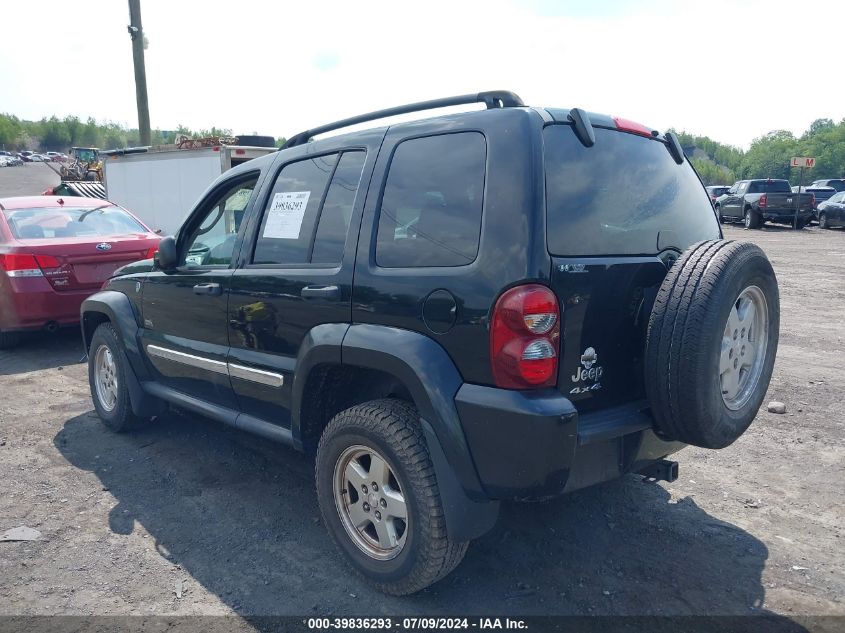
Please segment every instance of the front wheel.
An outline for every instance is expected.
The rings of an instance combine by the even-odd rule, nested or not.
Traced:
[[[92,338],[89,350],[89,384],[96,412],[106,426],[114,432],[125,432],[141,426],[148,419],[140,418],[133,414],[126,379],[127,368],[124,354],[118,336],[111,323],[103,323],[97,327]]]
[[[404,595],[416,592],[432,584],[452,571],[463,558],[469,544],[451,541],[446,531],[444,513],[434,470],[420,425],[417,411],[411,404],[393,399],[382,399],[351,407],[335,416],[324,431],[319,444],[316,462],[317,495],[323,518],[331,537],[356,569],[388,594]]]

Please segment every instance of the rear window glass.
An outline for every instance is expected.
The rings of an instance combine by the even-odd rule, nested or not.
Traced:
[[[102,207],[87,208],[61,207],[3,210],[13,236],[17,239],[37,239],[101,237],[131,234],[146,233],[147,229],[123,210],[110,204]]]
[[[657,254],[658,233],[663,232],[675,247],[683,248],[699,240],[719,237],[718,225],[709,199],[700,181],[688,162],[678,165],[661,142],[614,130],[596,129],[596,144],[590,148],[583,147],[569,125],[552,125],[544,130],[548,244],[551,254],[565,256]]]
[[[376,261],[379,266],[388,268],[411,267],[446,267],[466,265],[474,261],[478,251],[482,212],[486,161],[486,142],[482,134],[474,131],[406,140],[397,147],[390,166],[381,206],[377,236]]]
[[[788,181],[780,180],[775,180],[771,181],[754,181],[750,183],[748,193],[791,193],[792,191]]]

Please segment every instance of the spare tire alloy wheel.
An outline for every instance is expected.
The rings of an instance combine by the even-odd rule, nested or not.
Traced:
[[[408,530],[408,515],[406,502],[397,478],[387,460],[374,449],[361,445],[348,447],[341,455],[335,465],[334,488],[336,506],[344,527],[351,540],[366,554],[377,560],[389,560],[396,557],[404,547]]]
[[[730,311],[724,330],[719,370],[723,401],[728,408],[735,411],[745,406],[754,393],[759,381],[765,359],[768,340],[768,307],[762,290],[756,286],[749,286],[742,291]]]
[[[690,247],[669,270],[658,292],[649,321],[645,357],[645,383],[657,433],[663,438],[707,448],[723,448],[738,439],[753,421],[764,399],[773,372],[779,333],[779,296],[776,277],[770,263],[761,249],[752,243],[710,239]]]

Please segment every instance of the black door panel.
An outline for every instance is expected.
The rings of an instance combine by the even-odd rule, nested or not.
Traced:
[[[267,185],[261,193],[248,244],[255,244],[254,252],[243,252],[239,268],[232,277],[227,319],[230,345],[229,361],[253,371],[238,375],[232,372],[232,384],[242,412],[275,424],[290,427],[291,392],[297,355],[310,330],[323,323],[350,323],[353,269],[358,230],[370,175],[384,134],[383,129],[361,138],[363,147],[344,147],[331,139],[310,143],[296,152],[287,152],[288,158],[267,181]],[[299,198],[307,201],[304,207],[296,208],[300,229],[298,237],[290,229],[290,218],[268,218],[278,207],[273,201],[305,193]],[[287,227],[284,232],[275,229],[281,226]],[[282,380],[273,382],[273,376]]]

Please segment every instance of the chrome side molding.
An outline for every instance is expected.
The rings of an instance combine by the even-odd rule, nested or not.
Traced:
[[[237,364],[210,359],[154,345],[148,344],[145,348],[151,357],[155,357],[224,375],[228,375],[230,377],[257,383],[276,388],[281,388],[284,384],[284,375],[276,373],[257,369]]]

